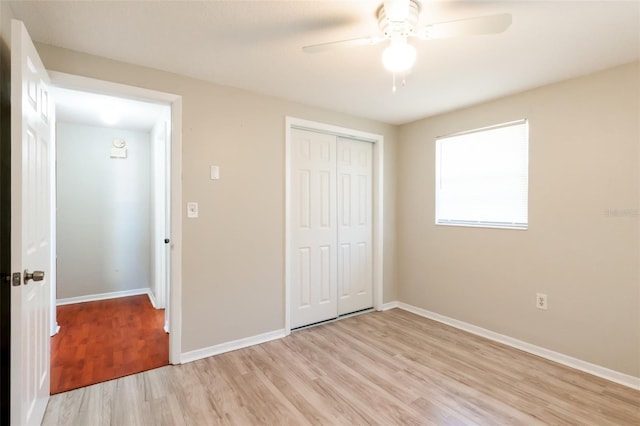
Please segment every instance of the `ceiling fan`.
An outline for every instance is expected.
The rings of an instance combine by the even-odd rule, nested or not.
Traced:
[[[470,35],[493,34],[505,31],[512,23],[512,16],[506,13],[483,16],[454,21],[439,23],[418,27],[420,4],[415,0],[385,0],[377,11],[378,23],[381,34],[367,37],[343,40],[302,47],[305,53],[317,53],[336,48],[361,46],[378,44],[389,40],[390,44],[385,50],[382,56],[384,67],[395,74],[407,71],[413,66],[416,58],[416,49],[408,42],[408,38],[416,38],[422,40],[438,39]]]

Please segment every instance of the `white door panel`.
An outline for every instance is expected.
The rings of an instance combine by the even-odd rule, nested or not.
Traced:
[[[292,207],[291,311],[291,327],[293,328],[333,318],[337,316],[336,231],[336,202],[335,178],[336,174],[335,138],[329,135],[296,129],[292,129],[292,171],[291,175]]]
[[[291,327],[294,328],[329,319],[373,306],[372,251],[372,144],[328,134],[292,128],[291,177],[291,256],[289,260],[291,283]]]
[[[372,157],[373,149],[371,143],[340,137],[337,140],[338,159],[337,164],[338,183],[337,197],[339,217],[338,222],[338,244],[340,253],[338,257],[338,286],[341,295],[338,302],[339,314],[341,315],[372,307],[373,303],[372,252]]]
[[[51,175],[50,170],[54,115],[53,103],[49,95],[49,78],[22,22],[13,20],[12,25],[12,47],[11,51],[12,73],[11,113],[12,117],[12,190],[11,263],[13,272],[44,271],[44,279],[11,287],[11,423],[19,425],[40,424],[49,398],[50,341],[49,337],[51,288],[49,282],[51,262],[50,234],[51,228],[50,201]]]

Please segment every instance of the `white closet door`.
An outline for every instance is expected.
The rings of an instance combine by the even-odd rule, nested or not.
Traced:
[[[372,143],[339,137],[337,141],[338,160],[337,164],[338,184],[337,192],[338,210],[338,245],[337,249],[338,287],[339,294],[338,307],[339,316],[345,314],[373,307],[372,247]]]
[[[292,129],[291,202],[291,281],[291,327],[294,328],[337,317],[337,276],[336,253],[337,240],[336,179],[336,136],[296,129]]]

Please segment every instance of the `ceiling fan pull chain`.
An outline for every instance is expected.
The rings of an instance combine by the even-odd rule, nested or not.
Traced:
[[[392,93],[396,93],[397,89],[396,80],[396,74],[394,71],[392,74],[393,83],[392,84]],[[403,74],[402,76],[401,83],[401,87],[405,87],[406,85],[406,74]]]

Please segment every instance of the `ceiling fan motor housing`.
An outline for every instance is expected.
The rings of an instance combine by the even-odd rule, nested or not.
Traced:
[[[406,19],[394,21],[390,20],[387,15],[383,4],[378,11],[378,22],[380,30],[382,31],[386,38],[392,39],[401,38],[406,38],[414,32],[418,24],[420,8],[419,4],[415,0],[410,0],[408,12]]]

